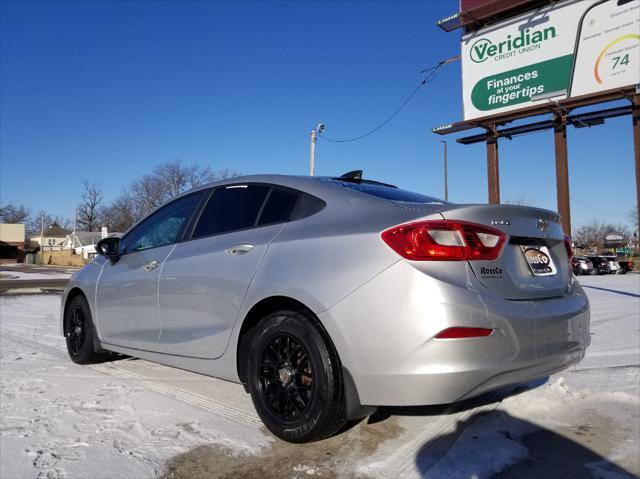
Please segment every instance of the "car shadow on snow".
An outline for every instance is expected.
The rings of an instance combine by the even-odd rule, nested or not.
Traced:
[[[481,395],[476,397],[451,404],[425,406],[381,407],[371,416],[367,420],[368,424],[374,424],[378,422],[383,421],[393,416],[439,416],[456,414],[465,411],[492,404],[498,403],[505,399],[542,386],[548,382],[548,377],[523,384],[507,386]]]
[[[588,285],[582,285],[582,288],[585,288],[599,290],[618,294],[637,298],[640,298],[640,294],[639,294],[623,291],[600,287]]]
[[[450,479],[460,478],[523,479],[573,479],[601,477],[620,479],[635,478],[635,474],[612,462],[607,458],[615,447],[608,432],[611,425],[605,418],[587,420],[570,428],[561,428],[556,432],[511,415],[501,409],[475,413],[465,420],[457,423],[453,432],[435,437],[422,445],[415,456],[415,465],[423,478],[435,478],[446,477]]]

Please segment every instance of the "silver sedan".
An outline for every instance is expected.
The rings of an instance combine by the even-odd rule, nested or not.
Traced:
[[[589,343],[589,303],[571,271],[571,246],[554,211],[507,205],[457,205],[363,178],[360,171],[340,177],[302,177],[271,175],[236,177],[186,192],[148,215],[121,238],[106,238],[97,245],[99,256],[73,277],[62,299],[61,327],[72,360],[83,365],[113,353],[125,354],[244,384],[266,426],[277,436],[290,442],[306,442],[329,437],[349,420],[368,416],[378,407],[441,404],[469,398],[501,386],[547,376],[581,360]]]

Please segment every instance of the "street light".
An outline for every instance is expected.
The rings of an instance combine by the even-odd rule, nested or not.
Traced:
[[[310,176],[314,176],[315,166],[315,147],[317,136],[323,132],[325,128],[325,124],[319,123],[316,128],[311,130],[310,156]]]
[[[447,153],[447,141],[445,140],[440,140],[441,144],[442,142],[444,146],[444,185],[445,201],[448,201],[448,174]]]

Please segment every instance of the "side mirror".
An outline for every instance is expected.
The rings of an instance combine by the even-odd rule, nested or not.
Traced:
[[[97,254],[104,256],[110,259],[115,263],[119,259],[120,253],[120,237],[108,237],[99,241],[96,246],[96,250]]]

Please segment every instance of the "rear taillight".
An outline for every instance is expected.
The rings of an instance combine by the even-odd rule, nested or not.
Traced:
[[[444,330],[437,334],[436,337],[438,339],[460,339],[464,338],[485,337],[490,335],[493,333],[493,329],[486,328],[466,327],[452,327]]]
[[[564,244],[567,252],[569,264],[571,265],[572,264],[572,260],[574,253],[570,236],[566,234],[564,236]]]
[[[434,260],[450,261],[461,260],[494,260],[499,257],[505,242],[506,236],[503,232],[486,226],[468,222],[448,220],[429,220],[395,226],[385,231],[380,235],[385,243],[404,258],[417,261]]]

